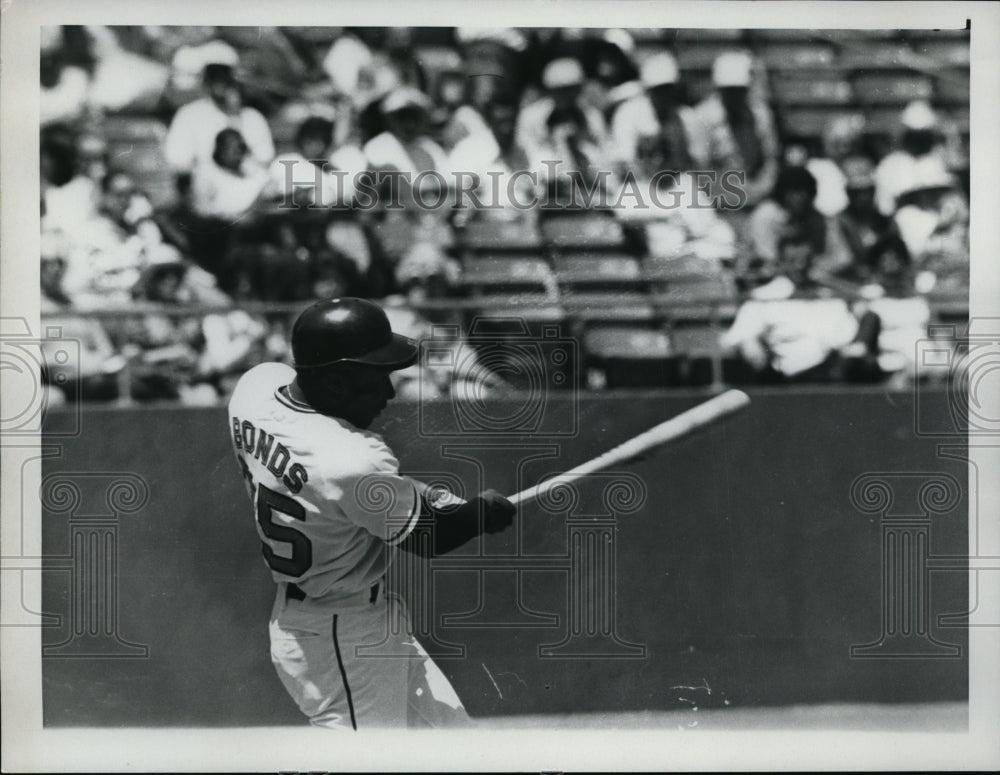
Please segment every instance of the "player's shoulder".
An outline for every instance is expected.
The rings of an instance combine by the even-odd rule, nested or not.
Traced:
[[[339,418],[323,417],[320,422],[313,423],[312,427],[321,443],[337,450],[337,454],[325,458],[330,469],[329,473],[338,476],[354,477],[372,473],[394,473],[398,471],[398,460],[384,439],[378,433],[358,428]]]
[[[229,404],[231,408],[243,404],[248,401],[258,402],[265,397],[269,397],[279,388],[289,384],[295,377],[295,370],[284,363],[270,362],[255,366],[245,373],[238,381],[233,391]]]

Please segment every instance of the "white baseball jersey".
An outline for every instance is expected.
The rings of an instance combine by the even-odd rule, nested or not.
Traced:
[[[253,503],[264,555],[276,582],[295,582],[311,599],[329,595],[348,595],[368,589],[383,576],[395,546],[411,532],[419,516],[421,500],[414,482],[400,475],[398,462],[379,434],[357,428],[345,420],[323,415],[291,397],[287,389],[296,374],[292,368],[283,364],[269,363],[256,366],[240,379],[229,402],[230,437]]]

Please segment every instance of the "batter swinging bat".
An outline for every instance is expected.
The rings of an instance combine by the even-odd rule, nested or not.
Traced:
[[[721,421],[747,407],[750,402],[749,396],[741,390],[729,390],[678,415],[628,440],[595,458],[510,497],[510,502],[514,504],[530,502],[554,487],[570,483],[589,474],[626,463],[642,454],[678,440],[701,428]]]

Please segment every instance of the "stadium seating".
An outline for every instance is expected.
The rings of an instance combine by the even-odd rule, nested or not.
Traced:
[[[504,335],[510,317],[526,322],[533,334],[555,321],[584,334],[583,346],[607,370],[608,386],[682,384],[704,384],[719,377],[718,334],[732,319],[740,299],[733,277],[715,265],[688,255],[656,257],[640,253],[637,226],[625,228],[609,211],[539,212],[539,221],[478,218],[462,222],[468,211],[454,217],[454,243],[437,239],[437,232],[396,211],[375,222],[374,233],[391,268],[417,240],[433,241],[461,258],[463,273],[454,290],[457,307]],[[754,55],[765,78],[762,90],[774,110],[781,141],[818,141],[835,118],[854,115],[865,120],[866,141],[875,156],[891,147],[905,102],[928,99],[947,126],[969,135],[969,30],[628,29],[636,44],[635,61],[667,49],[676,53],[687,102],[697,101],[712,91],[711,68],[719,53],[745,49]],[[114,166],[131,174],[157,208],[168,208],[176,199],[175,183],[162,155],[166,126],[158,116],[131,113],[106,115],[98,124]],[[456,44],[454,29],[412,28],[412,58],[427,77],[426,89],[432,101],[440,99],[435,86],[445,75],[465,72],[467,49]],[[363,254],[369,246],[359,221],[339,224],[352,233],[337,232],[330,242],[365,266],[380,256]],[[266,115],[279,153],[290,148],[299,124],[284,119],[280,106]],[[945,297],[934,302],[939,321],[961,321],[968,305]],[[294,35],[315,45],[320,60],[336,34],[310,28]],[[253,35],[242,42],[241,56],[252,57]],[[451,238],[451,226],[443,218],[438,225]]]
[[[500,256],[470,258],[465,261],[461,284],[476,293],[501,291],[507,293],[514,291],[549,292],[555,288],[555,278],[547,262],[541,258]]]
[[[480,219],[469,222],[457,235],[459,248],[466,251],[497,253],[509,251],[518,252],[538,252],[542,247],[541,235],[534,226],[521,220],[515,221],[507,221],[491,219]]]
[[[637,288],[645,282],[638,260],[631,256],[619,255],[607,255],[577,254],[573,255],[558,256],[555,260],[555,274],[560,287],[567,290],[576,291],[596,288]]]
[[[928,100],[932,98],[934,89],[932,78],[915,74],[900,75],[876,74],[864,74],[856,77],[853,82],[854,94],[860,103],[868,105],[903,105],[913,100]]]
[[[775,102],[782,105],[826,105],[845,106],[851,104],[853,97],[851,85],[847,80],[834,76],[821,76],[805,79],[800,76],[786,74],[772,77],[771,88]]]
[[[620,222],[605,214],[591,212],[581,214],[549,216],[542,221],[541,228],[543,239],[551,248],[562,251],[577,250],[620,250],[624,244],[624,234]]]
[[[583,342],[587,357],[588,369],[599,369],[603,376],[604,385],[609,388],[656,388],[670,384],[672,352],[668,336],[660,330],[630,326],[594,326],[585,332]]]

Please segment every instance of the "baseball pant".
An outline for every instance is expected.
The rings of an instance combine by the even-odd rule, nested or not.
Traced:
[[[284,686],[313,726],[337,729],[355,729],[395,727],[446,727],[467,726],[472,723],[449,681],[411,633],[405,603],[395,595],[384,596],[381,585],[366,593],[338,601],[293,598],[287,594],[287,584],[279,584],[270,624],[271,659]]]

